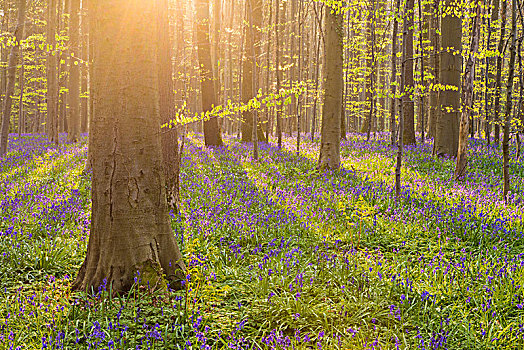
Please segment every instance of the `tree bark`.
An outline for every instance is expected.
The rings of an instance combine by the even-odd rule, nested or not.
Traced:
[[[493,119],[494,125],[494,138],[493,143],[498,147],[500,140],[500,120],[501,98],[502,76],[502,72],[504,60],[504,55],[503,53],[506,40],[505,35],[506,37],[507,7],[507,0],[502,0],[501,15],[500,31],[500,35],[498,47],[497,52],[497,66],[495,82],[495,88],[494,115]]]
[[[218,117],[213,115],[208,115],[217,104],[217,94],[215,90],[215,86],[211,56],[210,28],[209,19],[209,0],[198,0],[196,3],[196,17],[198,56],[198,61],[200,65],[201,96],[202,100],[202,110],[205,115],[204,120],[204,134],[206,146],[222,146],[223,144],[218,123]]]
[[[163,166],[166,185],[166,197],[169,208],[178,214],[180,206],[179,187],[180,160],[179,156],[177,128],[173,121],[175,117],[175,104],[173,86],[173,66],[171,60],[171,45],[168,14],[169,6],[168,0],[158,0],[158,23],[159,29],[157,33],[158,53],[157,62],[159,82],[159,110],[162,127],[161,136],[163,160]]]
[[[70,65],[69,98],[69,120],[68,124],[69,128],[68,133],[68,142],[77,142],[80,137],[80,129],[81,125],[80,114],[80,72],[81,54],[79,28],[80,30],[80,19],[79,15],[80,9],[80,0],[71,0],[70,25],[69,23],[70,33],[70,48],[72,60]]]
[[[341,11],[336,11],[329,7],[326,7],[324,20],[325,58],[325,93],[324,97],[320,152],[318,167],[320,169],[338,169],[340,166],[340,121],[342,101],[343,85],[343,15]]]
[[[403,73],[404,77],[405,90],[402,99],[403,99],[404,129],[403,141],[404,145],[416,145],[415,130],[414,107],[414,97],[413,97],[415,86],[413,72],[414,63],[413,56],[413,42],[414,20],[414,0],[407,0],[406,5],[406,12],[404,19],[407,24],[406,43],[405,41],[406,48],[405,50],[406,56]]]
[[[427,136],[430,137],[435,138],[436,132],[436,124],[440,112],[439,99],[439,92],[437,88],[440,81],[439,77],[440,73],[440,61],[439,57],[440,51],[440,36],[438,32],[439,28],[439,8],[440,0],[432,0],[432,12],[430,20],[429,38],[432,50],[429,61],[429,71],[431,75],[429,82],[430,86],[429,97],[429,106],[428,125]]]
[[[280,92],[282,77],[282,73],[280,67],[280,57],[281,53],[280,42],[280,0],[276,0],[275,21],[275,50],[276,84],[276,95],[278,96]],[[278,147],[279,149],[282,148],[282,111],[283,107],[282,100],[279,96],[276,102],[276,120],[277,124],[276,127]]]
[[[93,17],[92,33],[94,45],[93,78],[95,105],[91,129],[93,173],[92,178],[92,206],[91,229],[86,258],[73,285],[73,290],[96,290],[102,285],[116,293],[128,291],[134,283],[135,275],[141,284],[148,284],[152,288],[166,288],[165,281],[169,282],[171,287],[180,287],[185,275],[185,267],[173,233],[171,229],[166,200],[160,137],[159,82],[157,71],[153,68],[157,63],[157,43],[151,38],[157,38],[157,3],[149,0],[92,0],[90,4]],[[115,52],[119,52],[117,64],[113,64]]]
[[[442,45],[442,49],[440,55],[440,83],[446,87],[452,87],[440,91],[440,111],[436,127],[436,136],[434,152],[437,156],[442,156],[446,155],[452,157],[457,156],[460,107],[460,85],[461,71],[462,31],[461,20],[456,13],[460,13],[458,0],[445,0],[443,10],[446,14],[442,19],[441,37]]]
[[[58,54],[56,46],[57,7],[57,0],[48,0],[48,12],[47,35],[47,58],[46,62],[47,70],[47,111],[46,128],[48,137],[51,142],[58,144],[58,92],[57,69],[57,56]]]
[[[391,92],[390,119],[390,141],[391,145],[395,145],[397,136],[396,125],[396,120],[397,88],[397,63],[398,29],[398,13],[395,13],[393,25],[392,39],[391,58],[391,76],[390,80]],[[393,11],[400,11],[400,0],[396,0],[396,7],[391,10]]]
[[[511,119],[513,107],[512,95],[513,91],[516,54],[517,21],[517,0],[512,0],[512,26],[511,37],[510,52],[509,71],[507,84],[506,107],[504,125],[504,129],[502,146],[503,150],[503,195],[506,205],[508,201],[508,194],[510,190],[509,165],[509,137],[511,125]]]
[[[26,10],[26,0],[18,0],[18,16],[17,25],[14,34],[14,44],[11,48],[9,56],[7,72],[7,84],[5,92],[5,96],[3,105],[2,116],[0,140],[0,157],[4,156],[7,152],[8,141],[12,101],[12,96],[14,92],[16,77],[16,69],[19,61],[21,46],[20,48],[20,43],[23,38],[24,33]]]
[[[246,104],[257,95],[257,91],[254,90],[257,71],[256,60],[260,53],[260,32],[259,30],[262,26],[263,13],[261,0],[247,0],[246,5],[248,9],[246,12],[247,17],[245,21],[248,25],[245,37],[245,52],[242,71],[243,75],[242,84],[242,103]],[[254,141],[252,137],[253,123],[255,110],[251,109],[243,112],[241,128],[243,142],[250,142]],[[258,141],[264,141],[264,136],[261,125],[257,125]],[[253,26],[250,26],[251,22],[253,22]]]
[[[493,114],[491,106],[492,101],[492,97],[491,93],[495,86],[495,76],[492,69],[489,68],[494,65],[496,61],[496,57],[488,57],[486,64],[486,75],[487,77],[486,82],[485,105],[485,135],[488,146],[491,141],[492,119],[492,114]],[[496,31],[497,23],[499,19],[499,14],[500,0],[492,0],[490,8],[491,14],[488,26],[488,51],[492,50],[494,43],[493,33]]]
[[[462,89],[464,93],[462,105],[460,127],[459,132],[458,149],[455,173],[455,180],[459,180],[464,175],[467,164],[467,149],[469,141],[468,137],[469,127],[469,122],[473,107],[475,68],[477,51],[479,49],[480,33],[481,7],[484,6],[477,2],[476,8],[476,12],[473,25],[470,49],[468,60],[466,64]]]

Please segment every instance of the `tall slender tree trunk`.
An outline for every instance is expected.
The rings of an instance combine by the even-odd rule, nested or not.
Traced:
[[[462,58],[461,59],[462,43],[462,32],[461,19],[457,14],[459,11],[458,7],[460,3],[458,0],[444,0],[443,10],[448,14],[442,18],[441,34],[442,48],[440,56],[440,83],[446,88],[440,92],[440,102],[441,108],[436,126],[435,153],[438,157],[446,155],[453,157],[457,156],[458,144],[459,121],[460,111],[460,86]]]
[[[403,139],[404,145],[412,145],[416,144],[415,132],[414,103],[413,96],[415,87],[413,71],[414,64],[413,55],[413,43],[414,21],[414,0],[406,0],[406,13],[403,20],[406,21],[408,31],[406,37],[406,41],[404,45],[406,45],[406,58],[403,71],[405,87],[406,90],[403,96],[403,108],[402,108],[404,115],[404,132]]]
[[[511,119],[513,107],[512,95],[513,91],[516,53],[517,23],[517,11],[518,1],[514,0],[512,2],[512,24],[511,37],[510,52],[509,71],[507,84],[506,107],[504,123],[504,129],[502,146],[503,150],[503,192],[504,200],[507,204],[508,200],[508,196],[510,189],[509,162],[509,137],[511,125]]]
[[[425,61],[424,36],[424,32],[426,25],[423,21],[424,16],[422,10],[422,0],[418,0],[419,22],[419,31],[420,29],[419,38],[420,62],[420,72],[421,76],[420,85],[420,94],[419,111],[418,116],[420,128],[419,129],[421,133],[421,142],[425,144],[425,97],[426,90],[425,71]]]
[[[19,76],[19,87],[20,91],[19,102],[18,125],[18,136],[20,140],[21,136],[25,131],[25,111],[24,107],[25,73],[25,65],[23,56],[23,52],[22,47],[20,52],[21,58],[21,66]]]
[[[68,124],[69,128],[68,133],[68,140],[71,142],[77,142],[80,137],[80,129],[81,125],[80,114],[80,64],[81,60],[80,33],[80,0],[71,0],[71,8],[69,29],[70,33],[70,47],[72,59],[70,66],[69,97],[69,120]]]
[[[480,3],[477,3],[475,16],[472,30],[472,34],[469,57],[466,64],[462,89],[464,94],[463,98],[459,134],[457,158],[455,172],[455,179],[458,180],[463,176],[467,166],[467,150],[469,139],[468,140],[469,123],[473,107],[474,87],[475,71],[476,57],[479,48],[480,34],[481,6],[484,6]]]
[[[337,11],[329,7],[326,7],[324,20],[325,58],[325,91],[323,107],[320,152],[318,165],[319,169],[338,169],[340,165],[340,110],[342,105],[343,81],[343,15],[341,11]]]
[[[200,64],[200,70],[202,109],[205,115],[204,124],[204,132],[205,142],[207,146],[223,146],[218,123],[218,117],[210,114],[214,107],[217,106],[217,95],[215,89],[212,60],[211,62],[211,50],[209,18],[209,0],[197,0],[196,5],[196,9],[198,60]]]
[[[21,50],[20,43],[23,38],[25,25],[26,7],[26,0],[18,0],[18,16],[17,25],[14,34],[14,44],[11,48],[9,56],[7,72],[7,84],[5,92],[5,97],[3,103],[0,140],[0,157],[4,156],[7,152],[10,121],[12,102],[12,96],[14,92],[16,77],[16,72]]]
[[[440,20],[439,9],[440,0],[432,0],[429,34],[429,38],[431,46],[431,54],[429,60],[429,71],[431,75],[429,82],[430,86],[429,93],[429,105],[428,128],[427,132],[429,137],[435,138],[436,134],[436,124],[440,112],[439,99],[439,92],[438,88],[440,80],[439,78],[440,74],[440,45],[439,24]]]
[[[254,83],[257,78],[256,59],[260,52],[260,32],[259,30],[262,26],[263,13],[261,0],[247,0],[246,5],[248,9],[246,12],[247,15],[246,22],[251,25],[250,19],[253,19],[253,26],[249,25],[246,31],[245,50],[242,72],[243,72],[242,87],[242,101],[245,105],[258,94],[254,89],[255,85]],[[242,142],[253,142],[252,135],[254,115],[257,112],[253,110],[247,110],[243,112],[242,121]],[[258,133],[258,141],[263,141],[264,137],[261,125],[257,125]]]
[[[88,91],[89,75],[89,40],[88,27],[89,29],[88,20],[88,0],[82,0],[81,19],[81,32],[82,52],[81,56],[82,60],[81,65],[81,90],[80,108],[81,130],[82,133],[88,133],[89,107]]]
[[[503,52],[506,41],[506,34],[507,12],[507,0],[502,0],[501,14],[500,33],[500,37],[497,52],[496,79],[495,77],[494,115],[493,119],[494,125],[494,138],[493,142],[498,148],[500,141],[500,116],[501,104],[502,72],[504,60],[504,56]]]
[[[271,90],[270,86],[271,68],[271,47],[272,31],[268,30],[267,33],[266,59],[266,79],[265,90],[266,96],[269,96]],[[272,129],[272,118],[273,114],[271,112],[270,108],[266,106],[266,137],[265,141],[269,143],[269,136]],[[268,26],[272,26],[273,22],[273,0],[271,0],[268,7],[269,7]]]
[[[46,62],[47,70],[47,113],[46,128],[48,137],[51,142],[58,144],[58,92],[57,69],[57,56],[58,54],[56,44],[57,14],[57,0],[48,0],[48,12],[47,35],[47,58]]]
[[[399,114],[399,125],[397,145],[397,152],[395,174],[395,192],[397,200],[401,197],[401,176],[402,164],[404,141],[403,143],[404,131],[404,110],[403,112],[404,105],[403,100],[403,96],[407,93],[405,83],[405,75],[401,73],[400,82]],[[402,47],[401,72],[404,72],[407,61],[407,45],[406,45],[409,29],[408,25],[408,21],[404,20],[403,27],[402,39],[403,43]]]
[[[281,87],[282,73],[280,67],[280,57],[281,53],[280,42],[280,0],[276,0],[275,29],[275,48],[276,84],[276,95],[279,96]],[[283,106],[282,99],[278,96],[276,103],[276,121],[277,123],[276,128],[278,143],[278,149],[282,148],[282,112]]]
[[[180,206],[179,189],[180,160],[179,156],[177,127],[172,121],[175,117],[175,104],[173,86],[173,66],[171,60],[171,45],[168,14],[169,6],[168,0],[158,0],[158,27],[157,36],[158,50],[157,63],[159,82],[159,110],[162,127],[161,135],[164,174],[166,186],[166,197],[168,205],[175,213],[179,213]]]
[[[95,109],[91,127],[93,156],[91,229],[86,257],[73,285],[74,290],[89,291],[103,285],[115,293],[128,291],[132,286],[136,277],[139,283],[154,289],[166,288],[166,281],[173,288],[180,288],[185,275],[185,266],[171,227],[166,200],[160,134],[159,91],[158,72],[154,69],[157,62],[158,44],[151,38],[157,38],[158,25],[157,2],[148,0],[91,0],[90,9],[96,24],[91,27],[94,45],[93,83],[95,94]],[[119,53],[117,65],[113,64],[115,52]]]
[[[391,76],[390,80],[391,92],[390,117],[390,141],[391,145],[395,144],[397,139],[396,122],[397,86],[397,63],[398,29],[398,20],[396,11],[400,11],[400,0],[396,0],[396,7],[392,7],[392,11],[395,11],[395,15],[393,23],[392,41],[391,56]]]

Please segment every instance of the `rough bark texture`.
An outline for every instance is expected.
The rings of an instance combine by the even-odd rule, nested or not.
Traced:
[[[414,104],[414,100],[413,96],[415,87],[413,72],[414,63],[413,56],[413,42],[414,20],[414,0],[407,0],[405,19],[407,26],[406,40],[405,45],[406,60],[402,73],[404,76],[405,92],[402,98],[403,100],[403,109],[402,107],[404,122],[403,141],[404,145],[412,145],[416,144],[415,131]]]
[[[152,288],[164,286],[163,274],[172,287],[179,287],[184,277],[185,267],[173,233],[171,229],[166,200],[160,137],[159,86],[158,71],[153,68],[157,63],[157,43],[151,38],[157,38],[157,3],[149,0],[91,0],[90,7],[92,14],[92,32],[94,44],[93,80],[95,107],[91,128],[92,171],[92,207],[91,230],[86,258],[73,285],[74,290],[96,289],[105,284],[115,292],[125,292],[133,285],[136,274],[140,272],[141,283],[148,283]]]
[[[391,90],[390,120],[390,142],[393,146],[396,142],[396,108],[397,100],[396,96],[397,92],[397,60],[398,24],[398,20],[396,16],[395,16],[393,24],[392,40],[391,55],[391,78],[390,82]],[[400,9],[400,0],[396,0],[396,5],[395,9]]]
[[[318,167],[321,169],[338,169],[340,166],[340,121],[342,101],[343,85],[343,14],[340,12],[336,13],[327,6],[325,12],[324,24],[325,54],[325,93],[324,97],[320,152]]]
[[[263,13],[261,0],[246,0],[247,9],[246,14],[248,18],[244,19],[247,24],[244,47],[245,51],[242,71],[243,75],[242,82],[242,103],[246,104],[258,94],[254,89],[254,85],[256,71],[255,62],[260,53],[260,41],[261,37],[259,29],[262,27]],[[253,119],[255,111],[251,110],[243,111],[241,129],[243,142],[252,142]],[[264,141],[264,136],[262,127],[259,123],[257,126],[258,141]],[[252,27],[250,26],[251,18],[253,23]]]
[[[440,56],[441,63],[440,68],[440,83],[446,87],[452,87],[440,91],[440,101],[441,109],[436,127],[435,152],[436,156],[443,156],[445,155],[453,157],[457,156],[460,109],[460,94],[461,64],[462,60],[461,55],[462,45],[461,41],[462,33],[461,19],[455,15],[460,12],[458,8],[459,4],[459,0],[445,0],[443,10],[445,14],[442,19],[441,39],[442,43],[442,48]]]
[[[80,64],[81,52],[79,31],[80,27],[79,15],[80,9],[80,0],[71,0],[70,41],[70,47],[72,58],[70,69],[70,78],[69,85],[70,91],[68,95],[69,99],[69,104],[68,141],[73,142],[77,142],[80,137],[80,128],[81,124],[80,115]]]
[[[81,22],[80,26],[81,30],[81,39],[82,51],[81,55],[82,59],[81,68],[81,91],[82,97],[80,102],[81,104],[80,109],[81,131],[82,133],[86,133],[88,130],[89,108],[88,105],[89,99],[87,98],[88,90],[89,69],[88,68],[89,54],[88,25],[88,18],[87,14],[88,8],[88,0],[82,0],[81,18]]]
[[[16,77],[16,67],[17,67],[20,55],[20,41],[23,39],[25,22],[26,4],[26,0],[18,0],[18,20],[14,35],[15,44],[11,49],[9,56],[7,74],[7,84],[5,92],[5,97],[3,103],[0,140],[0,156],[5,155],[7,151],[9,131],[12,102],[12,96],[14,92]]]
[[[502,0],[500,34],[499,42],[497,52],[498,52],[497,59],[495,85],[494,116],[493,120],[494,124],[494,144],[498,146],[500,142],[500,120],[501,98],[502,76],[502,72],[504,61],[504,56],[503,52],[506,41],[505,34],[506,36],[507,8],[507,0]]]
[[[492,98],[491,93],[494,88],[495,84],[495,76],[491,67],[496,63],[496,57],[487,57],[486,70],[487,80],[486,84],[485,109],[486,117],[485,126],[485,135],[488,146],[491,142],[492,120],[492,107],[491,109]],[[494,33],[497,27],[497,23],[499,19],[499,12],[500,0],[492,0],[490,8],[491,14],[489,22],[488,31],[488,49],[490,52],[493,48],[494,42]]]
[[[517,31],[517,0],[512,0],[512,26],[510,50],[509,72],[508,77],[507,86],[506,107],[504,125],[504,129],[502,146],[503,150],[503,194],[506,205],[508,200],[508,194],[510,190],[509,163],[509,137],[511,125],[511,119],[513,107],[512,95],[513,91],[515,69],[516,53],[516,38],[518,34]]]
[[[47,35],[47,57],[46,61],[47,69],[47,110],[46,129],[49,140],[58,145],[58,97],[57,64],[56,39],[57,13],[57,0],[48,0],[48,12]]]
[[[280,34],[280,0],[276,0],[275,29],[275,56],[276,78],[276,95],[280,94],[280,91],[282,79],[282,73],[280,67],[280,58],[281,54],[280,39],[281,41]],[[278,148],[282,148],[282,112],[283,104],[279,105],[282,101],[282,99],[278,98],[276,108],[276,129],[278,141]]]
[[[439,57],[440,47],[440,36],[438,33],[440,19],[439,14],[439,6],[440,0],[433,0],[432,5],[432,13],[430,19],[429,37],[431,48],[432,48],[429,60],[429,72],[432,76],[429,80],[430,87],[429,96],[429,108],[427,137],[435,137],[436,132],[436,123],[440,110],[438,97],[439,93],[436,87],[439,83],[440,67],[440,61]]]
[[[198,51],[198,60],[200,67],[201,93],[202,103],[202,109],[204,113],[211,112],[214,107],[218,105],[217,95],[215,88],[211,51],[209,13],[209,0],[198,0],[196,3],[196,31]],[[218,123],[218,116],[206,116],[204,120],[204,128],[205,144],[208,146],[222,146],[223,144]]]
[[[467,164],[467,148],[469,140],[468,136],[469,128],[469,121],[472,113],[473,103],[474,84],[475,72],[476,55],[479,48],[480,34],[481,6],[479,2],[477,5],[473,27],[469,56],[466,64],[463,83],[463,87],[464,95],[463,97],[459,135],[457,159],[455,171],[455,179],[460,179],[464,174]]]
[[[175,104],[173,86],[173,68],[171,60],[171,42],[169,34],[169,20],[168,11],[169,7],[168,0],[159,0],[158,22],[159,28],[157,36],[158,50],[158,56],[159,98],[159,107],[161,123],[164,126],[161,133],[164,168],[164,172],[166,184],[166,197],[169,207],[178,213],[180,204],[179,193],[179,181],[180,163],[178,145],[178,138],[176,126],[171,122],[174,117]]]

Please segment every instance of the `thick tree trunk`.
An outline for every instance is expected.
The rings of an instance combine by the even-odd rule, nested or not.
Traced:
[[[20,42],[23,38],[24,33],[26,10],[26,0],[18,0],[18,20],[14,35],[14,44],[11,48],[9,56],[7,72],[7,86],[5,91],[5,95],[2,112],[1,130],[0,137],[0,157],[5,155],[7,151],[9,131],[12,102],[12,96],[14,92],[16,77],[16,70],[18,63],[21,49],[20,46]]]
[[[441,34],[442,48],[440,56],[440,82],[446,89],[440,91],[440,100],[441,108],[437,122],[434,152],[437,156],[443,156],[445,155],[453,157],[457,156],[460,108],[460,94],[461,64],[462,60],[461,55],[462,45],[461,41],[462,33],[461,18],[457,16],[459,3],[459,0],[444,0],[444,10],[448,14],[442,18]]]
[[[458,180],[464,175],[467,164],[467,154],[469,123],[473,107],[475,68],[477,52],[479,48],[480,34],[481,4],[478,2],[474,21],[469,56],[466,64],[463,85],[463,90],[464,94],[463,98],[459,134],[457,158],[455,172],[455,179]]]
[[[405,54],[406,52],[406,58],[404,66],[404,70],[402,73],[404,76],[405,92],[402,98],[403,98],[404,127],[404,132],[403,139],[404,145],[412,145],[416,144],[415,131],[414,106],[414,98],[413,96],[415,87],[413,71],[414,64],[413,55],[413,43],[414,21],[414,0],[407,0],[406,7],[406,12],[404,19],[407,24],[407,32],[405,45],[406,45]]]
[[[136,275],[141,284],[148,284],[152,288],[165,288],[164,276],[172,287],[180,287],[185,275],[185,267],[173,233],[171,229],[166,199],[160,136],[159,89],[158,75],[154,68],[157,63],[157,43],[152,38],[157,38],[157,3],[149,0],[91,0],[90,7],[93,17],[92,35],[94,42],[93,82],[95,94],[95,108],[91,128],[93,157],[91,230],[86,258],[73,285],[73,290],[96,290],[100,286],[106,286],[116,293],[130,290]],[[119,53],[117,65],[113,64],[115,51]]]
[[[343,81],[343,14],[339,11],[335,11],[326,6],[324,19],[325,59],[325,90],[322,121],[320,153],[318,165],[318,169],[338,169],[340,166],[340,110],[342,105]]]
[[[69,95],[69,120],[68,124],[69,128],[68,133],[68,141],[73,142],[77,142],[80,137],[80,129],[81,125],[80,112],[80,73],[81,53],[79,29],[80,29],[80,0],[71,0],[70,27],[70,47],[72,59],[70,67]]]
[[[223,144],[218,123],[218,117],[213,115],[206,115],[212,111],[214,107],[218,105],[217,94],[215,90],[215,86],[211,56],[211,50],[209,16],[209,0],[198,0],[196,3],[196,19],[197,33],[198,59],[200,70],[202,109],[205,115],[204,122],[204,130],[205,142],[207,146],[222,146]]]

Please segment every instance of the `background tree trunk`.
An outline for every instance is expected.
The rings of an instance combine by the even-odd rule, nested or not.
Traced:
[[[171,60],[171,47],[169,19],[169,4],[168,0],[158,0],[158,23],[159,29],[157,33],[158,53],[157,62],[159,82],[159,108],[161,123],[163,127],[161,133],[164,175],[166,184],[166,197],[168,205],[175,213],[179,213],[180,204],[179,191],[179,182],[180,162],[178,144],[178,137],[176,125],[172,121],[175,117],[175,104],[173,86],[173,66]]]
[[[218,116],[208,115],[218,103],[214,80],[212,60],[211,59],[211,51],[209,13],[209,0],[196,0],[196,20],[197,34],[198,58],[200,69],[201,95],[202,101],[202,109],[205,114],[204,125],[204,130],[205,142],[207,146],[222,146],[223,144],[218,123]]]
[[[512,0],[512,26],[511,37],[510,52],[509,71],[507,83],[506,108],[505,115],[503,141],[502,145],[503,151],[503,195],[506,205],[508,201],[508,194],[510,190],[509,163],[509,137],[511,126],[511,119],[513,107],[512,95],[513,91],[516,53],[517,23],[517,0]]]
[[[248,18],[244,20],[248,25],[245,37],[245,51],[242,70],[243,75],[242,84],[242,103],[246,104],[258,94],[254,89],[254,82],[257,78],[255,75],[257,71],[255,64],[256,60],[260,53],[260,29],[262,26],[263,13],[261,0],[247,0],[246,5],[248,9],[246,12]],[[243,142],[252,142],[253,119],[255,111],[253,110],[243,111],[241,129]],[[264,141],[264,135],[261,125],[257,125],[258,141]],[[253,24],[252,28],[250,19],[252,19]]]
[[[427,136],[430,137],[435,138],[436,132],[436,123],[440,111],[438,98],[439,94],[437,87],[440,81],[439,79],[440,71],[440,61],[439,57],[440,49],[440,36],[438,32],[440,19],[439,12],[439,8],[440,0],[432,0],[429,34],[429,38],[431,47],[431,54],[429,60],[429,72],[431,76],[429,82],[430,86],[429,97],[429,111]]]
[[[57,56],[56,39],[57,17],[57,0],[48,0],[48,12],[47,35],[47,106],[47,111],[46,128],[48,137],[51,142],[58,144],[58,92],[57,69]]]
[[[5,96],[3,105],[1,126],[0,143],[0,157],[6,154],[8,143],[10,121],[12,102],[12,96],[14,93],[16,78],[16,70],[21,52],[20,42],[23,38],[24,33],[26,10],[26,0],[18,0],[18,16],[17,25],[14,34],[14,44],[11,48],[9,56],[7,72],[7,84],[5,92]]]
[[[473,100],[476,57],[479,46],[480,36],[481,5],[479,2],[476,7],[476,11],[472,31],[472,35],[469,56],[466,64],[463,85],[463,90],[464,94],[462,103],[461,118],[459,133],[457,160],[455,171],[455,179],[458,180],[463,176],[467,165],[467,149],[469,141],[468,135],[469,129],[469,122],[472,112],[473,104]]]
[[[404,130],[403,141],[404,145],[412,145],[416,144],[415,131],[414,104],[414,92],[415,86],[413,72],[414,63],[413,56],[413,42],[414,20],[414,0],[407,0],[406,5],[406,12],[404,16],[404,20],[407,24],[407,29],[406,42],[402,44],[407,48],[405,49],[406,57],[404,65],[404,69],[402,73],[404,76],[405,92],[403,96],[403,106],[402,110],[404,114]]]
[[[69,26],[70,38],[70,48],[72,60],[70,65],[69,98],[69,120],[68,124],[69,128],[68,133],[68,141],[73,142],[77,142],[80,137],[80,128],[81,124],[80,115],[80,64],[81,56],[79,31],[80,27],[79,15],[80,13],[80,0],[71,0],[70,27]]]

